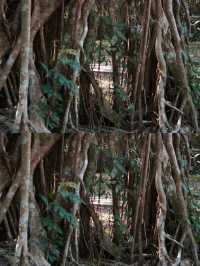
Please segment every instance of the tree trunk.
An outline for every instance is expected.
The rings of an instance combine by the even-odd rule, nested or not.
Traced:
[[[20,266],[27,266],[29,265],[28,254],[28,235],[29,213],[29,192],[30,188],[31,172],[31,134],[27,126],[26,125],[22,132],[21,141],[22,142],[21,147],[21,159],[20,174],[22,178],[22,181],[20,189],[21,200],[20,205],[19,231],[19,235],[16,247],[16,257],[17,261],[20,261]]]
[[[31,20],[31,0],[24,0],[23,2],[22,0],[21,12],[22,22],[21,20],[22,36],[21,61],[20,80],[19,97],[19,101],[18,108],[16,114],[16,127],[19,128],[22,120],[27,122],[28,118],[28,99],[29,77],[29,69],[30,47],[30,42]]]

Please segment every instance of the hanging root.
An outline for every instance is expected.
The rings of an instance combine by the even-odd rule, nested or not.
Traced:
[[[191,225],[189,222],[187,207],[184,197],[182,189],[182,185],[181,172],[178,162],[173,143],[173,134],[171,133],[166,133],[168,134],[163,134],[163,140],[167,153],[168,154],[171,167],[172,174],[176,187],[176,194],[177,198],[176,199],[176,203],[178,214],[181,220],[181,223],[183,234],[186,233],[187,237],[188,236],[191,243],[191,246],[195,264],[197,266],[199,265],[198,250],[194,237],[192,232]]]
[[[156,138],[156,158],[155,169],[156,173],[155,178],[155,184],[158,195],[158,200],[157,204],[158,204],[157,224],[158,242],[159,248],[158,253],[159,251],[159,257],[160,265],[163,266],[168,266],[172,264],[172,262],[169,257],[166,246],[165,241],[166,236],[165,229],[165,225],[167,209],[167,202],[162,180],[162,170],[163,150],[163,145],[162,138],[160,133],[157,133]]]

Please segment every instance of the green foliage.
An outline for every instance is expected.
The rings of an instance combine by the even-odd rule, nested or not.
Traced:
[[[102,169],[102,174],[97,177],[95,185],[95,190],[98,191],[98,195],[103,195],[107,192],[111,190],[112,190],[113,186],[114,186],[117,193],[120,193],[124,188],[124,175],[128,173],[127,172],[125,168],[125,165],[127,161],[127,157],[125,156],[119,156],[117,155],[113,156],[111,152],[108,148],[103,148],[102,150],[101,148],[102,158]]]
[[[111,17],[109,16],[102,16],[101,19],[101,23],[106,26],[104,27],[108,30],[105,33],[105,37],[109,43],[113,46],[114,46],[122,42],[122,41],[127,42],[126,33],[128,29],[128,27],[126,23],[119,21],[114,23]]]
[[[128,26],[125,22],[119,21],[114,23],[111,17],[109,16],[101,16],[99,20],[100,30],[100,42],[98,39],[97,41],[91,38],[91,39],[87,41],[86,54],[87,61],[90,63],[97,62],[101,64],[101,63],[105,63],[106,64],[110,63],[108,57],[109,56],[114,52],[116,56],[116,57],[119,61],[124,55],[125,57],[125,51],[124,47],[127,42],[127,38]]]
[[[47,237],[42,240],[41,247],[45,252],[47,257],[48,261],[52,264],[58,261],[61,255],[60,251],[63,249],[64,241],[64,236],[65,234],[62,227],[59,225],[63,223],[61,222],[66,222],[66,221],[71,224],[75,227],[78,225],[76,217],[71,213],[67,211],[55,200],[50,201],[46,196],[40,195],[40,198],[43,204],[45,205],[46,209],[46,213],[42,218],[42,223],[47,233]],[[63,199],[68,200],[71,202],[81,203],[82,202],[74,193],[65,191],[61,185],[61,189],[58,192]]]
[[[47,128],[52,129],[53,129],[59,126],[60,120],[61,115],[64,109],[64,102],[60,94],[54,90],[52,85],[49,83],[45,84],[43,84],[41,89],[45,97],[43,98],[42,98],[37,107],[37,110],[39,114],[43,119],[44,120],[47,127]]]
[[[68,191],[66,188],[66,186],[69,186],[69,184],[64,184],[62,183],[59,188],[58,192],[64,200],[69,201],[72,203],[79,204],[84,203],[84,202],[80,197],[80,196],[75,193],[71,191]],[[72,187],[72,184],[70,184],[70,187]]]
[[[191,70],[190,84],[191,92],[194,104],[195,104],[196,108],[200,108],[200,62],[196,62],[198,63],[194,63]]]
[[[75,226],[77,226],[77,222],[76,217],[74,217],[71,213],[67,211],[55,201],[49,202],[48,199],[43,196],[41,196],[41,199],[46,206],[48,213],[54,215],[54,217],[56,216],[59,220],[63,220],[68,222],[74,225]],[[48,217],[47,215],[48,220],[50,219],[49,215]],[[75,195],[73,199],[74,201],[75,199]],[[63,196],[62,193],[61,196]],[[70,195],[71,197],[72,197],[72,195]],[[71,200],[72,198],[70,198],[70,199]]]
[[[191,223],[194,236],[198,244],[200,244],[200,202],[199,185],[200,177],[199,172],[196,176],[194,173],[195,172],[193,169],[192,173],[191,178],[189,185],[188,201],[189,217],[190,223]]]
[[[198,201],[192,201],[191,205],[190,206],[190,216],[189,216],[193,231],[195,237],[197,242],[200,244],[200,202]]]
[[[120,100],[124,101],[128,101],[129,99],[128,95],[124,92],[125,91],[120,88],[117,88],[116,91],[116,95]]]
[[[129,113],[132,113],[134,110],[134,105],[130,103],[130,101],[129,97],[125,91],[121,88],[116,88],[115,91],[115,95],[120,106],[118,107],[120,107],[120,111],[122,116],[126,116],[128,112]]]
[[[62,249],[64,242],[64,237],[62,236],[56,235],[56,239],[53,241],[47,238],[42,240],[41,244],[41,248],[45,251],[47,260],[48,260],[51,265],[54,265],[59,259],[61,255],[61,254],[60,250]]]
[[[124,235],[128,233],[129,232],[128,225],[123,223],[119,223],[119,229],[122,235]]]
[[[120,22],[116,22],[114,23],[111,18],[112,17],[102,17],[102,22],[105,23],[105,27],[110,30],[108,30],[105,35],[105,40],[108,44],[108,48],[107,51],[110,56],[114,51],[117,60],[118,60],[122,59],[125,54],[124,53],[124,46],[126,45],[127,41],[126,33],[127,33],[128,28],[126,23]]]
[[[63,65],[71,67],[71,69],[80,71],[81,67],[80,64],[77,59],[72,60],[74,59],[61,58],[60,61]]]
[[[45,122],[46,126],[51,130],[55,128],[59,127],[64,110],[64,96],[66,92],[70,95],[76,95],[78,92],[78,88],[76,84],[70,79],[69,79],[57,70],[53,68],[54,69],[50,69],[44,64],[41,65],[46,75],[47,81],[46,83],[42,85],[41,89],[43,93],[44,97],[40,101],[37,107],[37,111],[42,118]],[[65,58],[60,58],[60,62],[64,67],[68,66],[70,68],[74,70],[80,70],[80,65],[75,58],[74,60]]]
[[[51,218],[47,216],[48,217],[44,217],[42,220],[42,221],[44,228],[48,229],[46,230],[50,232],[52,231],[58,233],[60,235],[64,234],[63,233],[63,231],[53,220],[52,218],[51,220]]]
[[[78,88],[76,84],[72,80],[67,78],[61,73],[56,69],[48,69],[48,67],[46,65],[42,64],[42,66],[45,71],[47,76],[52,82],[52,84],[57,85],[60,87],[63,87],[68,90],[69,94],[73,95],[77,94],[78,90]],[[64,66],[70,66],[72,70],[76,69],[79,70],[80,68],[80,64],[76,61],[78,60],[67,59],[64,58],[60,59],[60,61],[63,65]]]
[[[126,158],[127,157],[114,157],[113,160],[113,166],[110,173],[111,179],[110,185],[115,187],[114,188],[116,193],[121,193],[125,187],[124,178],[124,174],[126,174],[127,173],[124,165]]]
[[[53,217],[48,216],[42,218],[42,223],[47,233],[47,237],[43,238],[41,243],[40,244],[41,247],[44,251],[46,255],[47,260],[52,264],[59,260],[60,254],[61,256],[60,249],[61,251],[64,244],[64,232],[61,227],[56,224],[52,218]]]

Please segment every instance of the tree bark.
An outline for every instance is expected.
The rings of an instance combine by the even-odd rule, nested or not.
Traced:
[[[21,159],[20,174],[22,178],[22,181],[20,191],[21,198],[20,207],[19,229],[19,234],[16,246],[16,262],[20,261],[20,266],[27,266],[29,265],[28,254],[28,235],[29,213],[29,192],[30,188],[31,172],[31,134],[27,126],[27,125],[24,126],[26,127],[22,129],[21,142]]]
[[[30,47],[30,42],[31,20],[31,0],[23,0],[21,6],[21,19],[22,39],[21,56],[21,60],[20,79],[19,98],[18,109],[17,107],[16,118],[15,123],[17,128],[19,128],[22,120],[26,124],[28,120],[28,99],[29,77],[29,69]]]

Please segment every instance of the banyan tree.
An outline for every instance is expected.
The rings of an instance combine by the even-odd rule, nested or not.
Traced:
[[[162,132],[189,130],[198,130],[198,109],[193,100],[199,96],[191,91],[191,87],[189,83],[191,60],[188,50],[191,28],[189,7],[187,1],[128,1],[123,0],[85,1],[2,1],[0,15],[1,19],[0,30],[1,45],[0,50],[0,63],[1,71],[0,75],[1,117],[2,130],[12,132],[18,132],[22,114],[27,118],[31,130],[38,133],[44,132],[65,132],[69,129],[78,128],[119,128],[127,131],[142,130],[155,131],[160,128]]]
[[[90,133],[81,131],[64,135],[56,134],[35,134],[25,133],[9,135],[1,135],[0,203],[0,262],[4,257],[12,265],[127,265],[160,265],[164,266],[179,265],[199,265],[198,253],[199,249],[199,210],[194,206],[199,206],[198,182],[194,183],[194,177],[199,171],[198,161],[199,141],[199,136],[194,134],[150,133],[125,134],[117,132],[107,133]]]
[[[200,229],[199,208],[199,130],[200,88],[199,84],[200,66],[198,55],[194,55],[190,44],[199,41],[199,1],[173,0],[8,0],[1,0],[0,5],[0,265],[38,266],[95,265],[138,265],[183,266],[192,265],[199,266]]]

